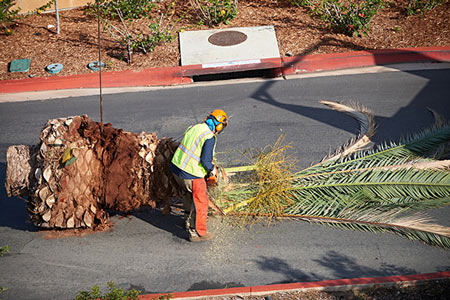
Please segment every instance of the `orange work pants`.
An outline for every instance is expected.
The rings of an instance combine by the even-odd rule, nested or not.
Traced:
[[[207,192],[207,186],[205,181],[202,177],[201,179],[193,179],[192,190],[193,196],[193,200],[196,214],[195,219],[195,228],[198,234],[202,236],[206,235],[207,231],[207,218],[209,199]]]

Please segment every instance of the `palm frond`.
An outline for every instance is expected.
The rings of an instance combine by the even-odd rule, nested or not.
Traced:
[[[356,138],[352,139],[341,147],[342,148],[337,149],[335,153],[329,156],[324,158],[322,161],[334,160],[338,158],[346,156],[357,151],[363,150],[371,141],[372,136],[375,134],[376,128],[373,115],[371,111],[367,108],[363,106],[353,103],[346,105],[336,102],[322,100],[319,102],[339,112],[342,112],[349,115],[357,120],[360,126],[359,134]]]
[[[435,159],[449,159],[450,157],[450,141],[449,141],[445,144],[443,144],[439,146],[434,155]],[[432,113],[435,120],[435,126],[437,127],[441,127],[448,123],[446,119],[440,114],[434,110],[429,108],[427,109]]]
[[[412,165],[413,168],[420,169],[446,169],[450,168],[450,160],[434,160],[432,161],[425,161],[417,162]]]
[[[293,217],[311,222],[316,222],[342,228],[376,232],[390,232],[432,245],[450,248],[450,228],[431,223],[429,219],[414,214],[418,211],[450,205],[450,160],[436,160],[433,151],[449,144],[450,138],[450,125],[437,117],[436,126],[405,138],[397,143],[386,143],[372,150],[361,151],[361,147],[366,146],[376,128],[371,114],[361,107],[343,105],[338,103],[323,101],[323,103],[339,111],[348,113],[357,119],[361,127],[361,134],[339,153],[313,166],[292,174],[292,162],[285,158],[285,149],[279,139],[273,147],[267,147],[257,156],[253,165],[242,168],[248,174],[241,181],[232,183],[226,187],[221,189],[219,205],[225,213],[238,214],[245,217]]]
[[[223,209],[227,212],[235,210],[245,210],[255,213],[268,213],[272,208],[267,199],[276,199],[278,204],[277,211],[272,211],[272,215],[280,215],[281,206],[286,208],[282,211],[287,214],[307,214],[336,216],[347,208],[356,207],[362,210],[374,207],[381,209],[407,208],[414,209],[414,205],[418,208],[435,207],[442,205],[449,204],[450,194],[450,172],[445,170],[420,170],[413,168],[389,170],[376,169],[348,174],[336,173],[320,179],[308,180],[304,178],[296,178],[285,180],[274,180],[255,183],[249,183],[224,193],[223,196],[231,200],[238,201]],[[254,203],[259,203],[260,209],[256,209]],[[430,205],[434,199],[436,205]],[[444,198],[448,201],[437,201]],[[422,200],[427,203],[421,204]],[[409,199],[403,202],[402,199]]]
[[[334,170],[341,170],[378,167],[404,164],[427,156],[430,152],[434,150],[442,144],[448,143],[450,139],[450,125],[446,125],[442,127],[434,127],[412,136],[405,138],[399,143],[393,143],[380,145],[374,150],[356,152],[355,154],[331,161],[325,161],[301,171],[297,175],[319,174],[322,172],[330,172]]]
[[[440,127],[444,126],[447,122],[447,120],[440,114],[435,110],[430,108],[427,108],[432,114],[434,118],[436,127]]]

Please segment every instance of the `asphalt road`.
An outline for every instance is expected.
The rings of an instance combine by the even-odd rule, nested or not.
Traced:
[[[285,221],[267,227],[259,224],[249,228],[237,228],[220,219],[210,219],[209,226],[218,235],[215,240],[200,245],[187,242],[181,219],[176,214],[165,218],[156,211],[143,209],[126,218],[113,217],[116,224],[111,232],[98,233],[82,237],[47,239],[28,222],[24,201],[6,196],[4,188],[6,149],[11,144],[36,144],[41,127],[48,119],[83,114],[99,121],[98,97],[73,97],[65,99],[0,104],[0,246],[9,245],[10,253],[0,258],[0,285],[9,289],[0,295],[1,299],[73,299],[78,291],[89,289],[95,284],[105,287],[108,281],[114,281],[119,287],[141,289],[144,293],[168,292],[292,282],[437,272],[450,270],[450,252],[388,234],[373,234],[341,230],[301,222]],[[374,111],[378,125],[377,143],[387,140],[397,140],[400,136],[415,132],[431,125],[434,121],[426,107],[433,108],[450,120],[450,69],[353,75],[247,83],[168,89],[147,92],[107,95],[104,99],[104,119],[117,127],[136,132],[154,130],[159,136],[180,137],[187,126],[199,121],[214,108],[221,108],[232,116],[227,129],[219,137],[219,158],[226,166],[239,164],[241,152],[249,148],[261,148],[276,141],[280,134],[285,134],[285,141],[293,146],[301,168],[317,161],[356,134],[358,125],[351,117],[330,110],[317,102],[323,99],[334,101],[354,101],[365,105]],[[429,212],[442,224],[450,227],[450,207]]]

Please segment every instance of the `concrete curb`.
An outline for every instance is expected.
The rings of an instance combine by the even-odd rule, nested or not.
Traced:
[[[448,272],[442,272],[422,274],[381,277],[345,279],[320,281],[314,282],[304,282],[284,284],[278,284],[262,286],[244,287],[196,291],[180,292],[170,293],[170,299],[188,300],[197,299],[202,299],[206,297],[235,296],[260,296],[283,292],[289,292],[313,290],[339,290],[341,291],[374,286],[391,286],[395,284],[410,284],[433,280],[437,280],[450,278],[450,271]],[[152,294],[142,295],[138,298],[142,300],[161,299],[158,297],[168,295],[168,293],[163,294]]]
[[[341,69],[398,63],[417,62],[450,62],[450,46],[442,47],[409,48],[399,49],[373,50],[342,53],[309,55],[266,59],[262,60],[258,63],[244,64],[238,64],[213,68],[205,68],[201,65],[166,67],[153,68],[135,71],[102,72],[102,86],[106,88],[121,87],[154,86],[164,86],[188,84],[193,82],[191,77],[197,75],[213,74],[261,69],[272,69],[275,77],[323,71],[328,71]],[[52,90],[91,88],[98,88],[98,73],[89,73],[78,75],[44,77],[0,81],[0,94]]]
[[[313,72],[334,70],[359,67],[363,67],[379,65],[385,65],[397,63],[420,62],[446,62],[450,61],[450,46],[446,47],[409,48],[399,49],[388,49],[378,50],[358,51],[345,53],[325,54],[291,57],[283,58],[283,75],[289,75]]]

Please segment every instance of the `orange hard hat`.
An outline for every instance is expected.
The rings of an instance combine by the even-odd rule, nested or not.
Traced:
[[[209,114],[205,120],[205,121],[209,119],[213,119],[215,127],[215,131],[216,133],[220,133],[227,125],[228,123],[228,119],[227,115],[224,111],[220,109],[216,109]]]

